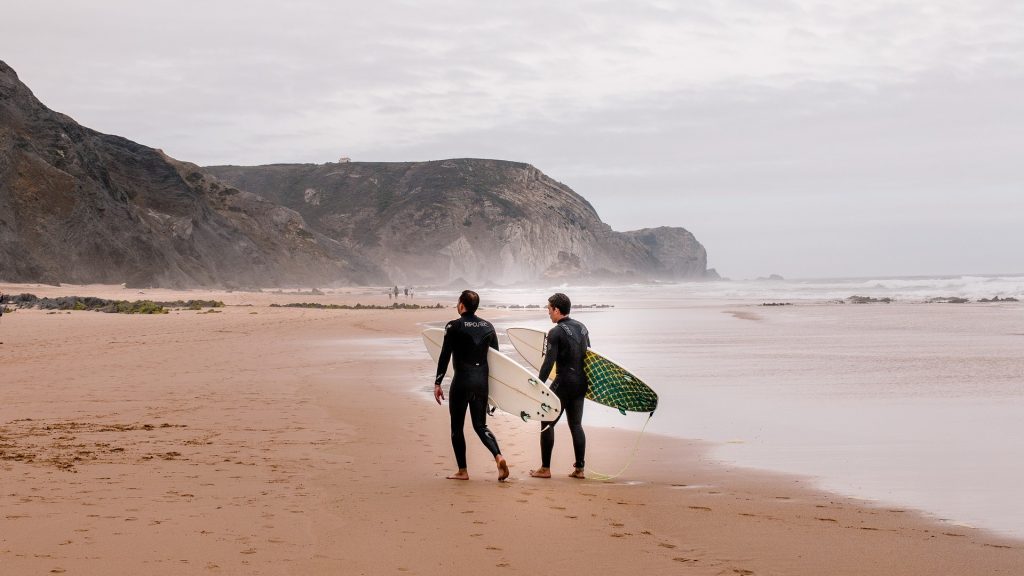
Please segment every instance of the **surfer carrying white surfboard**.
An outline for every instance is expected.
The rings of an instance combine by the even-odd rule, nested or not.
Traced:
[[[584,360],[587,349],[590,345],[589,332],[584,324],[569,317],[571,302],[568,296],[562,293],[554,293],[548,300],[547,310],[551,321],[557,325],[548,332],[544,347],[544,359],[539,371],[539,379],[545,382],[557,362],[556,376],[550,387],[562,403],[563,410],[555,420],[542,422],[542,429],[540,438],[542,466],[530,473],[534,478],[550,478],[551,457],[555,440],[554,426],[565,413],[572,438],[575,458],[574,469],[570,477],[581,479],[586,478],[584,473],[586,440],[582,424],[584,401],[587,390],[587,382],[584,370]]]
[[[468,481],[464,427],[466,412],[468,408],[474,430],[484,445],[493,454],[498,470],[498,480],[503,483],[509,474],[509,468],[500,451],[496,438],[486,425],[488,390],[488,368],[487,357],[489,348],[498,349],[497,335],[493,325],[475,315],[479,302],[479,294],[470,290],[464,290],[460,295],[457,306],[460,317],[446,324],[442,348],[439,356],[434,389],[435,399],[439,405],[445,397],[441,385],[450,361],[454,358],[454,374],[449,391],[449,410],[451,422],[451,438],[459,471],[446,478]]]

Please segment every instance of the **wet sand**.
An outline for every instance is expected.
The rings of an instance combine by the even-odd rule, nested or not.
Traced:
[[[614,574],[1018,574],[1024,571],[1024,543],[934,521],[907,510],[870,505],[810,489],[804,479],[726,467],[710,461],[705,444],[647,435],[629,471],[614,482],[528,478],[539,457],[536,428],[503,417],[490,420],[513,472],[509,482],[499,485],[490,455],[469,433],[469,482],[444,480],[454,467],[447,430],[447,410],[427,401],[433,367],[426,354],[394,353],[380,339],[415,344],[422,323],[449,319],[454,310],[311,310],[267,307],[272,302],[391,303],[383,294],[366,295],[357,290],[326,296],[124,290],[118,287],[0,286],[2,291],[133,299],[218,299],[230,305],[214,313],[187,311],[151,316],[21,310],[0,319],[0,566],[9,574],[455,574],[494,569],[499,573],[599,572]],[[634,445],[634,432],[590,429],[588,463],[598,470],[615,470]],[[566,428],[559,426],[553,471],[568,473],[572,451]]]

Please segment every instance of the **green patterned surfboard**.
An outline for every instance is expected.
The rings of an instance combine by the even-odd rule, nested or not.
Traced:
[[[595,351],[588,348],[584,362],[584,370],[588,380],[588,390],[586,398],[601,404],[615,408],[624,414],[628,411],[653,413],[657,407],[659,397],[647,384],[621,366]],[[538,371],[543,361],[543,356],[546,333],[539,330],[527,328],[509,328],[506,332],[517,352]],[[552,381],[555,376],[554,370],[550,376]]]
[[[615,408],[624,413],[627,411],[652,413],[657,409],[658,396],[648,385],[620,366],[588,348],[584,362],[584,369],[588,382],[587,399]]]

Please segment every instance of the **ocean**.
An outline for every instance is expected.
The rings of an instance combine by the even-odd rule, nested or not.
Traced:
[[[819,488],[883,505],[914,508],[951,523],[974,526],[1014,537],[1024,537],[1024,500],[1018,492],[1024,478],[1024,275],[993,276],[701,282],[608,287],[563,285],[539,289],[480,289],[484,317],[493,318],[500,333],[510,326],[551,327],[543,308],[548,294],[566,292],[577,306],[572,315],[589,326],[593,348],[632,370],[659,392],[659,407],[646,429],[653,433],[714,443],[713,458],[734,465],[811,477]],[[629,415],[588,402],[584,425],[640,430],[647,415]],[[422,292],[416,298],[455,302],[457,292]],[[856,305],[849,300],[856,295],[873,301]],[[502,340],[503,350],[513,351],[506,338]]]

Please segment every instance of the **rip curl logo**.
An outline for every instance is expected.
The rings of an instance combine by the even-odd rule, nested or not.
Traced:
[[[470,328],[476,328],[487,327],[490,325],[486,322],[483,321],[479,322],[464,322],[463,326]]]
[[[568,341],[577,346],[584,346],[584,344],[588,338],[588,331],[585,326],[579,323],[560,322],[558,325],[568,337]],[[575,348],[573,348],[575,354]]]

